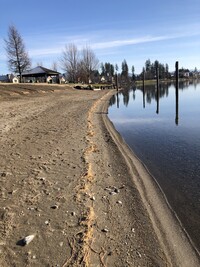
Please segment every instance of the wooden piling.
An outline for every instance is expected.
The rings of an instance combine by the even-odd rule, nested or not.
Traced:
[[[145,87],[145,69],[143,67],[143,91]]]
[[[159,91],[159,69],[160,68],[156,67],[156,75],[157,87],[157,91]]]
[[[116,74],[115,77],[115,81],[117,92],[119,90],[118,83],[118,74]]]
[[[179,63],[180,62],[176,61],[175,66],[176,80],[176,88],[180,87],[179,86]]]
[[[143,67],[143,108],[145,108],[145,70]]]

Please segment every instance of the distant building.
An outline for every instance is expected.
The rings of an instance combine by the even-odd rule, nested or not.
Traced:
[[[59,83],[61,84],[63,84],[67,83],[66,79],[64,75],[59,75]]]
[[[38,66],[28,71],[22,73],[22,80],[25,82],[40,82],[55,83],[59,83],[59,77],[60,73],[56,71],[45,68],[41,66]]]
[[[19,78],[13,75],[13,78],[11,73],[11,78],[10,78],[12,83],[19,83]]]
[[[0,82],[3,83],[9,82],[8,77],[7,75],[1,75],[0,78]]]
[[[101,82],[104,83],[106,82],[105,77],[103,75],[101,78]]]
[[[0,78],[0,82],[3,83],[19,83],[19,78],[16,76],[12,74],[8,74],[6,75],[1,75]]]

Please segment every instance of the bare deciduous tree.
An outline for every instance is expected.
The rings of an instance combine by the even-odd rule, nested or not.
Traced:
[[[20,83],[22,79],[22,72],[26,70],[31,66],[31,62],[27,52],[26,52],[24,43],[22,38],[20,34],[16,28],[12,25],[9,27],[8,34],[8,39],[5,39],[5,41],[6,47],[5,47],[7,54],[8,60],[8,64],[9,68],[12,72],[17,73],[20,75]]]
[[[69,81],[76,82],[77,82],[78,78],[78,74],[79,58],[79,52],[75,44],[72,43],[65,46],[65,49],[62,54],[60,62],[61,62],[61,66],[64,71],[66,71]]]
[[[85,78],[86,76],[86,81],[89,82],[91,73],[98,67],[99,61],[96,56],[92,49],[90,47],[86,46],[87,47],[83,48],[82,52],[81,69],[83,74],[84,72]]]
[[[55,71],[59,70],[58,69],[57,64],[58,63],[54,61],[52,64],[52,65],[51,69]]]

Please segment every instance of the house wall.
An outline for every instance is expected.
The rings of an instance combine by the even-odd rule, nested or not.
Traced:
[[[19,79],[15,77],[12,79],[13,84],[14,83],[19,83]]]

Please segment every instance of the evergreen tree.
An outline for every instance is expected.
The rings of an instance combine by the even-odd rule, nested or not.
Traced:
[[[128,78],[128,71],[129,71],[127,63],[125,59],[124,60],[122,63],[122,69],[121,76],[124,78]]]
[[[132,81],[135,81],[135,69],[133,65],[132,68]]]

